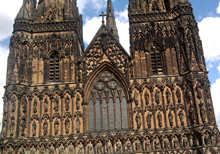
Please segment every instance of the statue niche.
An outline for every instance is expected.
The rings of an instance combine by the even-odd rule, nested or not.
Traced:
[[[107,70],[103,70],[105,71],[100,72],[94,80],[91,86],[89,100],[89,131],[95,131],[116,130],[127,129],[128,127],[128,123],[127,102],[127,98],[124,89],[121,84],[120,82],[115,75]]]

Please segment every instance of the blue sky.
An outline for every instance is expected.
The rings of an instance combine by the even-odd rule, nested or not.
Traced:
[[[212,85],[211,87],[216,116],[220,126],[220,94],[219,96],[220,88],[220,43],[219,39],[220,33],[220,0],[190,0],[194,9],[194,13],[200,29],[200,35],[203,42],[204,52],[206,59],[208,70],[210,71],[209,75]],[[1,0],[0,3],[0,65],[0,70],[1,74],[0,79],[0,97],[2,97],[4,93],[3,85],[5,85],[6,71],[7,62],[8,48],[10,37],[12,30],[13,21],[22,4],[22,0]],[[101,18],[98,16],[101,12],[106,10],[106,0],[78,0],[79,11],[83,14],[84,26],[84,41],[86,46],[87,46],[101,25]],[[129,46],[129,40],[127,10],[128,0],[113,0],[113,5],[115,10],[116,20],[119,32],[120,42],[128,52]],[[3,103],[0,99],[0,122],[2,117],[2,111]]]

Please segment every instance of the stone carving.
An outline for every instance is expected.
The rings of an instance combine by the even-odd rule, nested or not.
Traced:
[[[59,109],[59,100],[58,95],[54,100],[54,109],[57,113]]]
[[[14,135],[15,127],[14,117],[11,117],[10,128],[10,135],[13,136]]]
[[[99,140],[96,146],[96,153],[98,154],[102,154],[103,152],[103,145],[101,141],[102,140]]]
[[[59,154],[65,154],[65,149],[63,144],[62,142],[59,148]]]
[[[55,135],[58,135],[59,129],[59,122],[57,118],[54,124],[54,129]]]
[[[193,147],[193,141],[194,143],[193,139],[193,135],[191,133],[189,136],[189,146],[192,147]]]
[[[53,145],[52,144],[49,148],[49,154],[55,154],[55,149]]]
[[[10,146],[8,149],[8,150],[7,154],[13,154],[13,149],[11,145]]]
[[[138,112],[136,116],[137,129],[140,129],[141,125],[142,125],[140,113]]]
[[[15,112],[16,108],[16,103],[17,101],[15,96],[14,96],[11,101],[12,107],[12,112]]]
[[[151,144],[149,138],[150,137],[146,137],[145,142],[144,140],[145,144],[145,151],[147,151],[151,149]]]
[[[66,134],[69,134],[70,125],[70,121],[68,117],[65,119],[65,130]]]
[[[135,151],[141,151],[142,150],[141,143],[138,137],[137,140],[136,138],[134,145],[135,143]]]
[[[177,88],[176,92],[177,100],[180,105],[181,102],[181,92],[179,88]]]
[[[145,103],[148,107],[150,101],[149,98],[150,100],[148,91],[146,91],[144,96],[145,98]]]
[[[76,132],[79,133],[80,133],[81,122],[79,117],[77,115],[76,122]]]
[[[212,133],[211,140],[213,145],[216,145],[217,144],[216,135],[215,133]]]
[[[206,111],[204,107],[204,104],[202,103],[199,104],[200,108],[200,116],[203,123],[205,123],[206,119]]]
[[[168,117],[170,125],[172,128],[174,125],[174,120],[173,122],[174,117],[172,111],[169,111]]]
[[[132,146],[131,142],[129,138],[128,137],[124,145],[124,151],[127,152],[131,152],[132,150]]]
[[[163,140],[163,149],[170,149],[170,144],[167,134]]]
[[[158,127],[160,127],[161,129],[162,125],[162,116],[160,112],[159,111],[157,117],[158,123]]]
[[[74,147],[72,143],[71,142],[68,148],[69,152],[69,154],[74,154]]]
[[[27,101],[26,97],[23,97],[22,104],[22,112],[25,113],[26,113],[26,112],[27,108],[26,110],[27,106]]]
[[[19,154],[25,154],[25,150],[23,146],[20,148],[20,150]]]
[[[35,119],[32,124],[32,132],[33,136],[36,136],[36,133],[37,125],[35,121]]]
[[[21,135],[24,136],[25,135],[26,125],[26,117],[22,117],[21,126],[20,125],[21,129]]]
[[[160,103],[160,91],[157,89],[155,93],[155,101],[158,106]]]
[[[34,146],[32,146],[30,150],[30,154],[36,154],[36,150]]]
[[[179,148],[179,138],[178,140],[177,135],[175,135],[173,139],[173,148],[175,149]]]
[[[209,117],[208,115],[210,123],[213,123],[215,118],[213,109],[211,104],[209,102],[208,105],[208,113]]]
[[[190,104],[189,113],[189,118],[192,125],[196,124],[195,123],[195,117],[194,108],[192,104]]]
[[[81,141],[80,141],[78,145],[78,147],[77,151],[78,149],[77,154],[84,154],[84,147]]]
[[[180,110],[179,114],[178,115],[180,120],[181,126],[184,126],[184,120],[185,116],[184,115],[183,110]]]
[[[137,91],[135,91],[134,96],[134,102],[137,107],[139,103],[139,95]]]
[[[202,93],[202,87],[201,83],[198,83],[196,89],[197,94],[197,98],[200,100],[201,99],[203,94],[202,95],[203,91]]]
[[[209,134],[207,130],[205,134],[203,134],[203,138],[202,136],[203,140],[203,145],[206,146],[210,145],[211,143],[211,139]]]
[[[43,144],[40,148],[39,154],[40,153],[41,154],[45,154],[46,150],[45,152],[45,148]]]
[[[44,136],[46,136],[48,133],[48,124],[46,118],[43,125]]]
[[[92,142],[90,141],[87,146],[87,154],[94,154],[94,150]]]
[[[70,99],[68,95],[65,100],[65,105],[66,111],[69,111]]]
[[[46,97],[44,100],[44,112],[47,113],[48,111],[48,104],[49,106],[48,99]]]
[[[189,142],[187,136],[185,135],[183,135],[182,139],[182,143],[181,143],[183,148],[187,148],[189,146]]]
[[[112,148],[112,144],[110,139],[109,138],[106,144],[106,152],[108,153],[112,153],[113,152]]]
[[[166,91],[166,98],[167,104],[170,104],[171,102],[171,94],[168,88]]]
[[[118,139],[115,145],[115,151],[116,153],[120,153],[123,152],[121,140],[120,142],[120,139]]]
[[[161,148],[160,143],[159,137],[157,135],[156,137],[153,141],[153,146],[154,150],[157,150]]]
[[[147,120],[147,125],[149,129],[151,128],[152,124],[151,125],[152,118],[152,114],[150,113],[149,112],[146,118]]]
[[[37,113],[37,102],[38,104],[36,97],[34,100],[33,109],[33,113]]]
[[[76,109],[79,110],[80,108],[80,95],[77,94],[76,99]]]

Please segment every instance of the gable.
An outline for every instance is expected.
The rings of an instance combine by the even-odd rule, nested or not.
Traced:
[[[83,67],[86,72],[84,75],[84,77],[88,78],[96,69],[97,68],[105,62],[107,62],[113,66],[117,69],[125,76],[127,75],[128,64],[130,60],[130,57],[120,44],[115,38],[108,30],[105,25],[102,25],[100,29],[98,31],[93,40],[88,47],[82,58],[84,62]]]

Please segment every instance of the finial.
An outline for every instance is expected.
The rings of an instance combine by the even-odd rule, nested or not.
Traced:
[[[104,22],[104,17],[108,15],[106,14],[104,14],[103,10],[101,15],[98,16],[102,16],[102,24],[104,24],[105,20]]]

